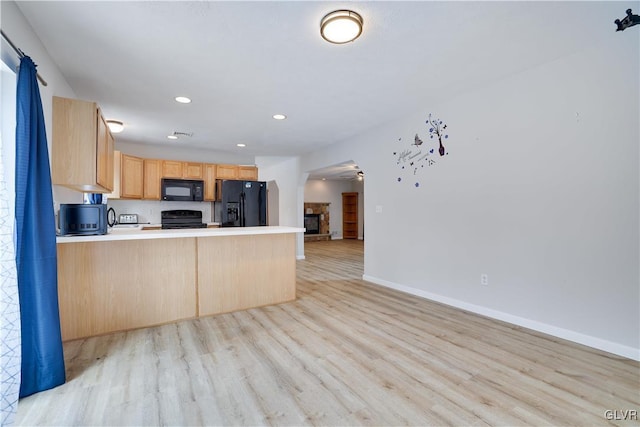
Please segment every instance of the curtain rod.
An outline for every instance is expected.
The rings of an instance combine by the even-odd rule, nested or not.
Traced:
[[[1,35],[15,51],[21,60],[25,55],[24,52],[15,45],[4,32],[5,31],[0,30]],[[41,84],[46,87],[48,85],[47,83],[38,72],[36,75]]]

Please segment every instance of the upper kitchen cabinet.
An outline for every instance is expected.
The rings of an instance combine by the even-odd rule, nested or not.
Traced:
[[[120,194],[121,198],[136,199],[141,199],[143,196],[144,162],[142,158],[121,154],[121,171],[120,175],[121,183],[121,190]]]
[[[241,180],[258,180],[258,168],[254,166],[238,166],[238,179]]]
[[[216,201],[216,174],[217,164],[203,164],[204,170],[204,201]]]
[[[204,174],[203,173],[203,164],[201,163],[183,162],[183,178],[188,179],[197,179],[199,180],[203,179]]]
[[[53,184],[65,186],[82,192],[107,193],[113,191],[114,169],[114,139],[110,132],[97,104],[93,102],[57,97],[53,97],[53,130],[52,153],[52,180]]]
[[[218,164],[216,172],[217,179],[231,179],[233,180],[238,179],[238,166],[236,165],[222,164]]]
[[[144,177],[143,181],[144,185],[143,194],[143,199],[160,200],[161,196],[162,161],[153,159],[144,159]]]
[[[253,166],[244,166],[225,164],[217,164],[217,179],[244,180],[258,180],[258,171],[257,167]]]
[[[200,180],[203,179],[203,164],[201,163],[176,161],[170,160],[164,160],[162,163],[162,177],[167,178],[196,179]]]
[[[168,178],[182,178],[183,164],[184,163],[180,161],[164,160],[163,159],[162,164],[161,176]]]

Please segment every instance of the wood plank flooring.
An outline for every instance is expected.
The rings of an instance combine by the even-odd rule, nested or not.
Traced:
[[[628,410],[640,412],[640,363],[367,283],[362,281],[362,241],[306,242],[306,260],[297,261],[297,301],[285,304],[65,343],[67,384],[20,400],[16,425],[91,425],[287,425],[476,425],[639,425]],[[605,411],[614,411],[609,421]]]

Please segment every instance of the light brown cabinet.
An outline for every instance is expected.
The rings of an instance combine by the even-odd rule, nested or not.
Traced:
[[[169,178],[203,180],[205,185],[204,201],[218,201],[220,196],[220,184],[222,179],[258,180],[258,168],[254,166],[243,166],[223,164],[202,163],[154,159],[144,159],[115,151],[115,156],[113,161],[114,189],[112,193],[108,195],[109,199],[134,199],[161,200],[161,184],[162,178]]]
[[[197,312],[200,317],[292,301],[296,299],[296,281],[295,234],[271,234],[269,235],[254,235],[210,237],[197,237],[197,295],[198,305]]]
[[[244,166],[225,164],[217,164],[217,179],[245,180],[258,180],[258,168],[255,166]]]
[[[204,201],[216,201],[216,171],[217,165],[213,164],[203,164],[204,172]]]
[[[96,178],[97,184],[108,190],[112,190],[114,185],[114,169],[113,165],[114,159],[114,139],[110,131],[106,122],[99,109],[98,108],[97,139],[97,143],[96,147],[97,153]]]
[[[182,178],[182,162],[178,161],[164,160],[162,162],[162,167],[161,176],[167,178]]]
[[[358,192],[346,192],[342,194],[342,204],[343,226],[343,239],[358,239]]]
[[[144,175],[143,178],[143,199],[156,200],[161,200],[161,174],[162,172],[161,167],[162,161],[154,159],[144,159],[143,164]]]
[[[203,164],[201,163],[176,161],[170,160],[162,160],[162,177],[167,178],[194,179],[203,179]]]
[[[113,190],[114,170],[114,139],[110,132],[97,104],[93,102],[57,97],[53,97],[53,129],[52,152],[52,183],[85,192],[108,193]]]
[[[122,156],[120,151],[114,150],[113,173],[113,191],[109,194],[107,196],[109,200],[114,199],[120,199],[120,183],[121,161],[121,156]]]
[[[217,179],[238,179],[238,165],[220,164],[217,165],[216,175]]]
[[[142,158],[121,154],[121,173],[120,180],[121,187],[120,198],[141,199],[143,195],[144,163]]]
[[[238,179],[243,180],[257,180],[258,178],[258,171],[257,167],[253,166],[238,166]]]
[[[180,320],[292,301],[296,299],[296,233],[223,236],[212,235],[199,237],[57,243],[58,281],[58,295],[62,341],[162,324]]]
[[[199,180],[203,179],[203,164],[201,163],[183,162],[183,178],[188,179],[197,179]]]

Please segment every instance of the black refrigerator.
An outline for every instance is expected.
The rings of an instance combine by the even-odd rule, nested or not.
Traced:
[[[222,197],[221,198],[221,227],[240,227],[263,226],[267,226],[267,203],[266,182],[254,181],[223,180],[221,186]]]

